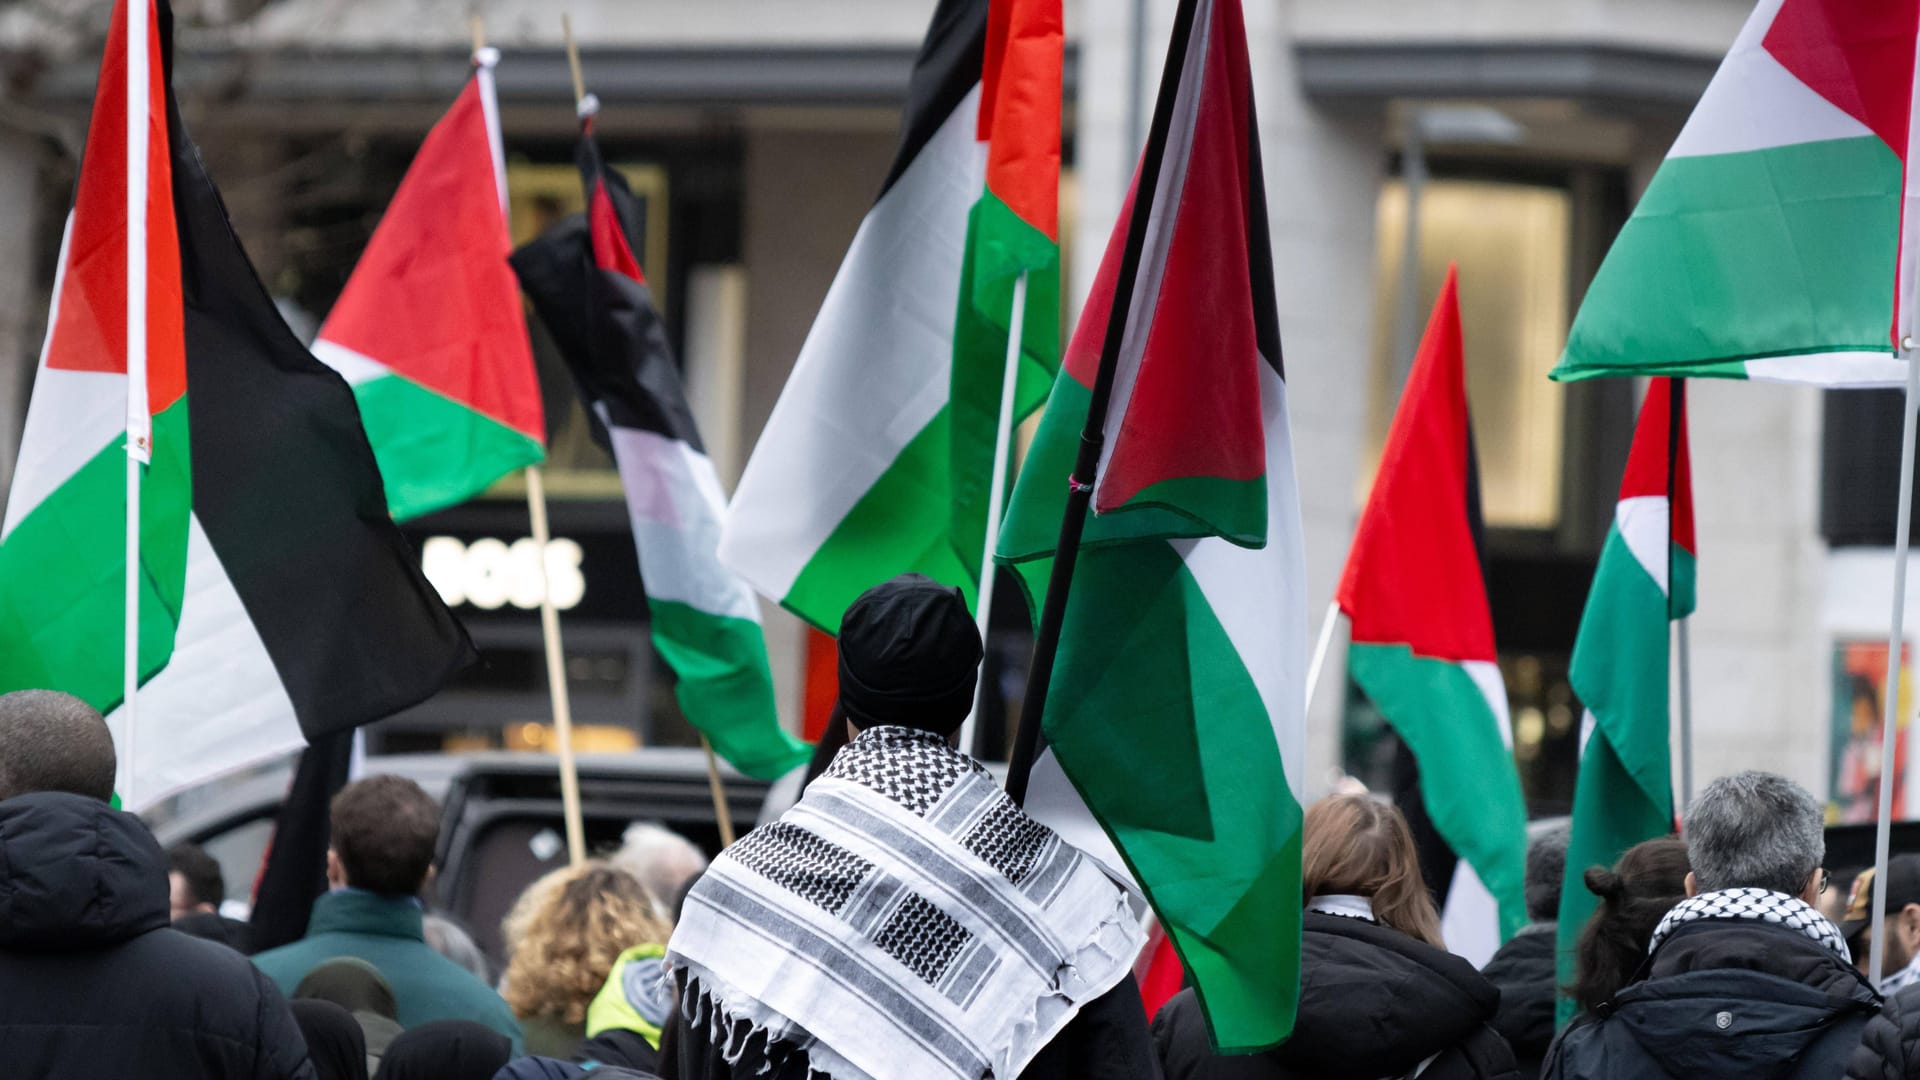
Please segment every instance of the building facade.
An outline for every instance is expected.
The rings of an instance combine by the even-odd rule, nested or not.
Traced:
[[[1522,773],[1536,813],[1566,811],[1577,749],[1580,709],[1565,681],[1571,645],[1630,439],[1638,388],[1624,382],[1563,386],[1546,380],[1587,280],[1750,9],[1746,0],[1246,0],[1316,621],[1331,598],[1412,344],[1449,262],[1458,265],[1489,537],[1488,574]],[[645,5],[577,0],[570,7],[605,151],[647,199],[646,269],[660,294],[707,443],[726,482],[738,476],[890,156],[906,79],[932,0],[653,0]],[[1783,771],[1848,808],[1872,739],[1875,664],[1884,670],[1898,408],[1880,394],[1696,382],[1690,396],[1700,552],[1699,613],[1691,622],[1693,747],[1702,776],[1750,766]],[[466,78],[471,5],[440,0],[182,0],[175,80],[188,124],[268,285],[309,334],[338,292],[420,138]],[[62,217],[70,198],[105,18],[100,4],[45,0],[0,10],[0,218],[13,238],[10,273],[0,278],[0,483],[7,479],[25,410]],[[565,628],[576,706],[597,746],[689,737],[645,632],[644,601],[610,464],[589,442],[566,380],[535,326],[554,446],[555,531],[579,556]],[[544,745],[546,704],[536,616],[509,601],[526,514],[510,481],[491,498],[434,516],[411,530],[434,577],[472,627],[488,662],[441,699],[383,726],[389,746]],[[1175,4],[1172,0],[1068,0],[1067,159],[1061,214],[1069,320],[1085,293],[1133,168]],[[576,120],[557,6],[526,0],[479,3],[487,39],[504,51],[499,81],[516,239],[579,205],[569,158]],[[1345,679],[1338,646],[1310,711],[1308,795],[1347,772],[1378,780],[1394,745]],[[773,609],[767,626],[785,722],[798,727],[821,706],[824,642]],[[1017,698],[1029,638],[1011,589],[995,607],[993,744]]]

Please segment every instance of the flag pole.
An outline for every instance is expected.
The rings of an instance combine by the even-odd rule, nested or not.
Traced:
[[[983,647],[988,643],[997,568],[994,558],[1005,501],[1020,359],[1022,347],[1029,278],[1025,271],[1015,280],[1010,309],[1009,330],[997,420],[990,490],[977,599],[977,623]],[[987,660],[984,653],[973,707],[959,731],[959,747],[963,753],[974,754],[975,729],[984,707],[989,688],[986,678]]]
[[[1305,702],[1307,706],[1311,707],[1340,613],[1338,598],[1330,602],[1322,624],[1311,660],[1306,681]]]
[[[127,395],[125,585],[123,668],[124,744],[126,764],[120,797],[124,806],[134,807],[139,673],[139,630],[141,487],[143,465],[151,459],[151,423],[147,376],[147,207],[150,123],[149,0],[129,0],[127,7],[126,156],[126,345]]]
[[[1669,437],[1667,451],[1668,552],[1667,597],[1670,619],[1673,613],[1678,552],[1675,540],[1679,511],[1680,449],[1686,434],[1685,399],[1685,379],[1672,377],[1668,382]],[[1694,788],[1690,661],[1690,641],[1688,615],[1673,620],[1677,652],[1678,711],[1681,757],[1681,812],[1691,805]],[[1690,497],[1691,475],[1686,478]]]
[[[1889,858],[1893,787],[1891,773],[1897,750],[1898,688],[1904,650],[1904,625],[1907,560],[1910,546],[1916,434],[1916,403],[1920,396],[1920,358],[1915,358],[1913,337],[1904,336],[1899,350],[1907,365],[1903,410],[1901,460],[1893,572],[1894,576],[1887,667],[1883,693],[1883,723],[1875,849],[1875,882],[1886,882]],[[1869,973],[1876,988],[1881,986],[1884,949],[1885,904],[1873,904]]]
[[[570,865],[578,866],[585,862],[586,855],[577,763],[574,755],[571,708],[558,613],[554,605],[547,559],[551,540],[542,469],[536,463],[525,468],[526,494],[540,577],[540,617],[559,763],[564,822]],[[510,222],[494,70],[500,56],[497,50],[486,45],[484,20],[476,13],[470,20],[474,49],[473,55],[503,220]]]
[[[718,829],[723,847],[731,847],[736,837],[734,821],[719,771],[717,758],[708,737],[702,732],[701,741],[707,766],[710,792],[714,807]]]
[[[1011,758],[1006,790],[1016,804],[1023,804],[1037,752],[1044,709],[1063,628],[1066,606],[1093,489],[1093,481],[1103,449],[1106,415],[1138,278],[1138,273],[1197,7],[1197,0],[1180,0],[1145,148],[1142,155],[1134,199],[1098,368],[1072,474],[1068,479],[1068,496],[1039,624],[1019,725]]]

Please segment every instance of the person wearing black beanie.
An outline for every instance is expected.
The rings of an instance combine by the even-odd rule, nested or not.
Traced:
[[[856,599],[843,616],[839,644],[839,703],[850,727],[850,736],[871,727],[890,726],[910,728],[950,738],[958,731],[973,706],[984,646],[962,591],[918,574],[904,574],[871,588]]]

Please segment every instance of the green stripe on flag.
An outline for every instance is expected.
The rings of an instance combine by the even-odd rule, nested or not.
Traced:
[[[396,521],[406,521],[468,500],[514,469],[542,462],[545,452],[538,440],[396,374],[357,383],[354,389],[362,420],[384,479],[390,512]]]
[[[1499,905],[1502,939],[1510,937],[1527,923],[1524,901],[1525,812],[1512,753],[1501,736],[1498,719],[1475,679],[1459,663],[1418,656],[1405,644],[1353,644],[1348,659],[1350,673],[1412,751],[1420,766],[1422,799],[1437,830],[1456,854],[1468,862]]]
[[[779,726],[763,630],[754,620],[713,614],[680,602],[648,599],[653,645],[678,677],[675,693],[684,713],[710,739],[715,752],[748,776],[772,780],[807,760],[811,749]]]
[[[0,692],[29,688],[59,689],[79,697],[106,713],[124,699],[123,640],[125,612],[126,460],[123,434],[101,450],[22,518],[0,547]],[[153,420],[154,457],[142,476],[139,671],[143,682],[166,665],[172,652],[184,594],[187,541],[192,500],[188,399],[184,396]]]
[[[1577,940],[1597,907],[1597,898],[1584,885],[1584,873],[1591,867],[1611,868],[1628,848],[1648,839],[1670,834],[1674,821],[1668,799],[1654,804],[1624,767],[1604,729],[1597,727],[1583,749],[1578,770],[1564,881],[1556,927],[1556,976],[1559,987],[1572,987],[1577,979]],[[1558,996],[1556,1023],[1563,1026],[1578,1009],[1571,996]]]
[[[1789,145],[1729,154],[1669,158],[1662,164],[1610,250],[1579,311],[1554,378],[1568,380],[1614,375],[1745,376],[1744,359],[1829,352],[1888,352],[1899,238],[1902,161],[1881,139],[1869,136]]]
[[[1046,736],[1061,764],[1142,885],[1198,989],[1223,1050],[1249,1051],[1276,1045],[1291,1032],[1297,996],[1301,912],[1300,851],[1301,809],[1292,797],[1270,716],[1243,658],[1172,543],[1149,541],[1081,551],[1044,719]],[[1014,565],[1030,598],[1043,591],[1053,560],[1045,558]]]

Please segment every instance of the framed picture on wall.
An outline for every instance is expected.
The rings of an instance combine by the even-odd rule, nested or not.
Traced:
[[[1888,651],[1886,642],[1842,641],[1835,644],[1831,730],[1829,823],[1870,823],[1876,820],[1882,764],[1882,731]],[[1907,816],[1904,793],[1907,764],[1907,735],[1912,709],[1911,651],[1903,649],[1898,691],[1896,754],[1891,771],[1893,787],[1893,817],[1897,820]]]

